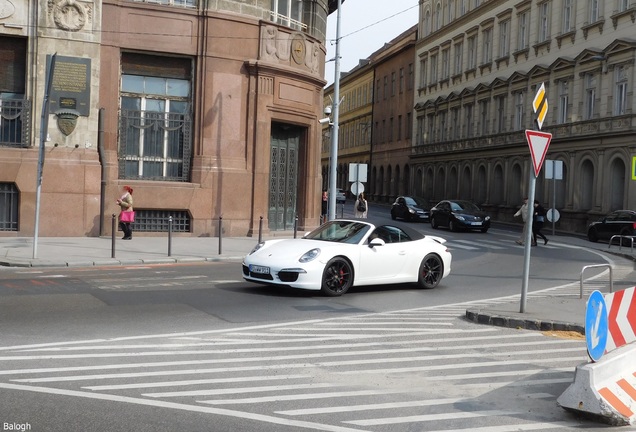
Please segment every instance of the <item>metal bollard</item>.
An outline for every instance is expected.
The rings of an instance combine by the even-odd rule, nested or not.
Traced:
[[[344,209],[345,205],[343,204],[341,204],[341,216],[339,217],[344,218]]]
[[[112,241],[111,250],[111,258],[115,258],[116,244],[116,234],[117,236],[116,227],[116,218],[117,218],[116,214],[112,214],[112,233],[111,237],[112,237],[111,243]]]
[[[298,217],[296,214],[294,222],[294,234],[293,238],[296,239],[297,237],[297,231],[298,221]]]
[[[219,219],[219,236],[218,249],[218,253],[219,255],[222,254],[222,216],[220,216]]]
[[[260,244],[262,241],[262,232],[263,220],[263,216],[260,216],[259,222],[259,226],[258,243]]]
[[[169,216],[168,221],[168,254],[169,258],[171,256],[172,242],[172,224],[173,220],[172,216]]]

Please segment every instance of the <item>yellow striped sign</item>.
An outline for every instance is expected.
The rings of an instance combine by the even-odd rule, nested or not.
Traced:
[[[539,129],[541,129],[544,121],[547,114],[548,108],[548,103],[546,95],[545,86],[543,82],[537,92],[533,101],[533,109],[536,114],[537,112],[537,121]]]

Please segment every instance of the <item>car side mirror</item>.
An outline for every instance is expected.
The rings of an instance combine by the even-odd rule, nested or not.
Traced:
[[[369,243],[369,247],[372,248],[378,246],[384,246],[385,244],[384,240],[383,240],[379,238],[373,238]]]

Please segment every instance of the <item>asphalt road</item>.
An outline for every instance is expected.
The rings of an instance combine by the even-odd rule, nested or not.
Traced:
[[[556,406],[555,400],[571,381],[575,365],[586,360],[584,341],[552,338],[537,332],[480,326],[461,319],[466,304],[520,293],[523,249],[513,243],[518,233],[504,229],[493,229],[487,233],[450,233],[422,224],[418,229],[446,237],[454,257],[452,274],[435,290],[420,290],[411,286],[368,287],[353,290],[340,298],[327,298],[313,293],[248,284],[240,279],[240,262],[77,269],[1,269],[0,279],[0,425],[28,425],[32,431],[310,431],[482,431],[543,430],[547,431],[602,430],[606,427],[575,418]],[[554,238],[547,247],[532,248],[530,291],[576,283],[582,266],[599,260],[599,252],[567,245]]]

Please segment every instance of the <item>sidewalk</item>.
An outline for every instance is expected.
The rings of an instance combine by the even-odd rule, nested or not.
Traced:
[[[169,252],[168,237],[145,237],[139,236],[130,241],[125,241],[119,238],[115,240],[114,258],[111,237],[82,237],[62,238],[52,237],[38,238],[37,249],[34,259],[34,238],[0,238],[0,266],[23,267],[74,267],[122,265],[154,264],[233,260],[241,260],[258,243],[258,237],[222,238],[219,252],[219,237],[185,237],[173,236]]]
[[[216,237],[172,237],[170,252],[167,237],[149,237],[137,236],[131,241],[125,241],[119,238],[115,240],[115,253],[113,258],[112,239],[108,237],[38,238],[37,249],[34,259],[33,238],[0,238],[0,266],[21,267],[80,267],[122,265],[163,264],[198,262],[241,261],[258,242],[258,237],[233,237],[220,239]],[[569,331],[584,333],[585,321],[586,295],[582,300],[575,296],[562,296],[557,293],[542,297],[536,297],[529,293],[523,314],[520,310],[520,301],[515,301],[483,308],[473,307],[466,310],[466,319],[477,323],[515,328],[552,331]],[[609,249],[607,243],[591,243],[582,238],[570,236],[555,236],[552,241],[591,249],[633,260],[635,256],[629,248],[613,246]],[[622,282],[636,285],[636,280]],[[636,276],[636,271],[630,273],[628,277]]]

